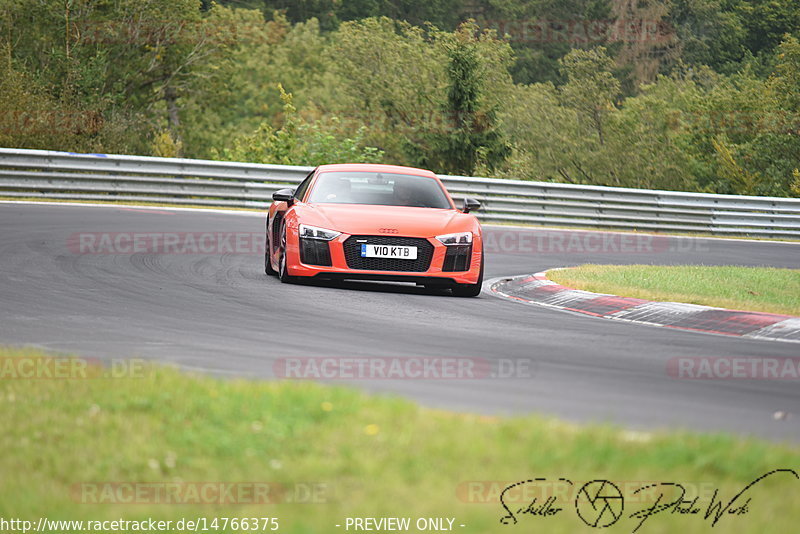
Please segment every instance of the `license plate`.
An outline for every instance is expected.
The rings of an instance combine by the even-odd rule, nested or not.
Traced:
[[[368,258],[381,258],[400,259],[417,260],[417,247],[409,246],[377,245],[373,244],[361,244],[361,256]]]

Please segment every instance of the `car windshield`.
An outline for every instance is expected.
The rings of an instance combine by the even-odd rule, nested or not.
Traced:
[[[448,209],[452,207],[440,185],[435,179],[423,176],[389,173],[367,172],[326,172],[319,176],[312,189],[308,202],[401,206]]]

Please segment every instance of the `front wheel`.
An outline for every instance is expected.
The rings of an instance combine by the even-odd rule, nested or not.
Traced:
[[[270,255],[268,251],[266,254],[265,252],[265,273],[269,276],[276,276],[278,273],[274,269],[271,264]]]
[[[265,273],[270,276],[275,276],[278,274],[272,266],[271,262],[270,245],[268,237],[266,240],[265,264]]]
[[[280,254],[278,276],[282,283],[292,283],[295,281],[295,277],[289,275],[287,265],[287,254],[286,250],[287,246],[286,231],[286,225],[284,220],[281,226],[280,248],[279,252]]]
[[[270,276],[275,276],[279,273],[272,267],[271,258],[272,244],[271,246],[270,239],[269,216],[268,214],[265,227],[265,273]]]
[[[481,294],[484,274],[484,258],[482,252],[481,259],[481,263],[479,275],[477,282],[474,284],[459,284],[452,288],[452,295],[459,297],[474,297]]]

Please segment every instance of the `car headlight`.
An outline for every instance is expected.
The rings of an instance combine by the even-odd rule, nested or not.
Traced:
[[[338,237],[342,233],[325,229],[303,224],[299,224],[299,230],[300,238],[330,241]]]
[[[468,245],[472,243],[473,237],[472,232],[464,232],[460,233],[456,233],[436,236],[436,239],[440,241],[443,245]]]

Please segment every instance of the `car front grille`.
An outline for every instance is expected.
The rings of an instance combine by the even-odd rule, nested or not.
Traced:
[[[348,268],[362,270],[416,272],[424,272],[429,269],[433,255],[434,247],[427,239],[419,238],[380,236],[360,236],[352,236],[344,242],[344,252]],[[417,260],[379,258],[366,258],[361,256],[361,243],[366,243],[379,245],[410,246],[417,247]]]

